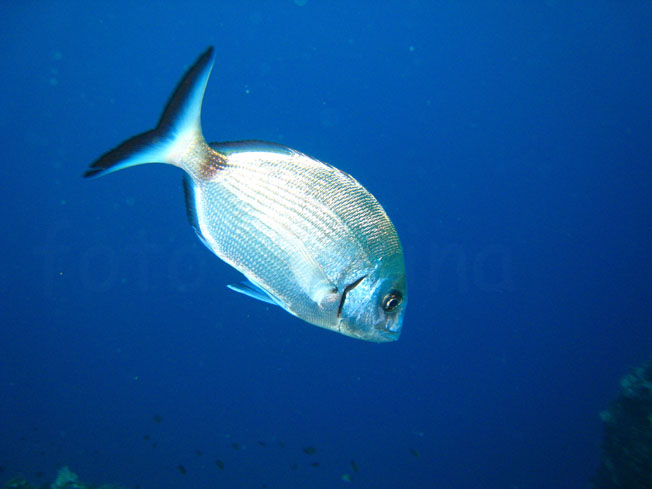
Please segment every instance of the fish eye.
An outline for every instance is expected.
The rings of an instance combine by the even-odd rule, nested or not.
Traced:
[[[382,307],[385,312],[390,312],[397,308],[401,304],[402,300],[402,295],[398,290],[393,290],[384,296],[382,303]]]

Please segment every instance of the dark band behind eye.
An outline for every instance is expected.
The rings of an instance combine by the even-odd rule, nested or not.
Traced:
[[[347,293],[358,285],[361,281],[367,277],[367,275],[365,275],[356,280],[350,284],[346,286],[342,294],[337,313],[337,317],[339,317],[341,313],[346,297]]]

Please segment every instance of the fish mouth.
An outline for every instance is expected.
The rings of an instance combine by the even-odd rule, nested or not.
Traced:
[[[340,319],[337,331],[342,334],[355,338],[371,342],[379,343],[392,342],[398,340],[401,333],[401,329],[400,325],[394,329],[389,329],[387,323],[379,323],[369,330],[363,331],[353,329],[349,327],[344,320]]]
[[[378,323],[374,328],[374,336],[379,339],[375,340],[381,342],[386,342],[395,341],[399,339],[401,332],[401,324],[395,322],[390,324],[390,323]]]
[[[383,339],[381,339],[377,340],[380,342],[389,342],[396,341],[399,339],[400,335],[400,330],[395,332],[384,329],[380,330],[375,331],[379,337]]]

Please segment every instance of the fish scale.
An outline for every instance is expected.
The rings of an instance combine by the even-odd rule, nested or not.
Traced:
[[[255,218],[255,214],[241,198],[241,195],[231,193],[218,183],[208,183],[202,186],[202,207],[197,209],[199,216],[212,223],[211,230],[202,230],[202,234],[210,234],[214,239],[215,244],[211,248],[217,255],[228,263],[237,264],[241,271],[260,287],[275,287],[277,300],[290,310],[299,312],[300,304],[306,301],[306,292],[294,285],[294,275],[291,268],[285,266],[294,255],[294,251],[286,240],[275,234],[273,230],[263,231],[260,220]],[[250,238],[256,235],[256,239]],[[228,207],[231,211],[227,212]]]
[[[263,205],[271,205],[286,209],[288,214],[298,219],[294,222],[297,228],[303,230],[305,239],[312,237],[331,241],[323,249],[328,250],[335,246],[341,246],[340,238],[351,234],[347,225],[332,212],[323,212],[324,207],[320,202],[306,203],[306,198],[299,196],[295,197],[295,192],[278,191],[270,186],[265,189],[277,192],[253,191],[253,195],[262,198],[267,198]],[[349,238],[348,242],[355,244],[355,240]],[[234,182],[234,184],[245,184],[246,180],[242,182]],[[325,189],[326,194],[330,189]]]
[[[319,200],[319,195],[330,195],[328,183],[318,183],[309,175],[303,180],[304,173],[295,173],[294,179],[297,185],[284,195],[269,191],[274,185],[265,186],[265,191],[259,191],[256,182],[260,177],[265,183],[280,177],[267,170],[268,165],[261,164],[251,168],[233,167],[223,176],[201,186],[205,209],[198,212],[205,213],[209,208],[214,217],[205,219],[213,223],[213,228],[201,232],[218,237],[215,241],[222,243],[214,248],[215,253],[229,263],[236,263],[249,274],[255,276],[258,285],[276,290],[276,296],[293,312],[297,313],[304,301],[298,301],[294,287],[285,287],[287,277],[279,275],[281,271],[293,268],[289,264],[301,249],[317,249],[321,252],[312,259],[321,273],[327,268],[333,273],[323,276],[339,289],[358,277],[346,275],[358,271],[345,268],[333,269],[327,266],[334,256],[342,256],[342,249],[358,250],[362,247],[343,219],[337,220],[332,216],[330,229],[320,225],[328,221],[317,210],[325,208]],[[287,196],[303,195],[302,188],[307,182],[312,189],[323,188],[323,192],[313,192],[314,204],[306,208],[288,204],[293,200]],[[260,223],[263,215],[278,226],[271,229]],[[248,236],[258,235],[258,239],[242,242],[241,235]],[[365,254],[355,253],[346,256],[366,258]],[[325,243],[314,237],[322,234],[327,239]],[[367,268],[371,263],[352,263]],[[278,254],[270,253],[276,248],[284,253]],[[330,172],[335,179],[341,178],[336,172]],[[294,201],[306,203],[305,197]],[[305,208],[316,210],[316,212],[305,212]],[[305,295],[310,295],[310,290],[304,290]],[[228,206],[233,206],[231,212],[227,211]],[[374,216],[368,215],[370,223]],[[228,247],[231,252],[226,252],[224,247]],[[236,241],[240,245],[232,246]],[[344,203],[347,196],[344,192]],[[258,260],[263,255],[263,261]]]
[[[326,208],[316,200],[315,205],[306,204],[306,198],[295,197],[295,190],[291,192],[284,192],[274,191],[278,188],[270,184],[264,191],[258,191],[252,186],[247,185],[248,179],[246,175],[242,178],[233,178],[232,182],[230,176],[224,179],[229,182],[229,187],[235,187],[235,193],[240,188],[243,194],[249,191],[248,198],[257,198],[261,200],[261,205],[268,207],[274,206],[279,212],[282,208],[287,215],[297,218],[293,223],[297,233],[302,235],[302,239],[312,239],[321,241],[328,240],[319,250],[327,251],[344,244],[340,238],[349,233],[348,228],[340,229],[345,225],[343,220],[336,217],[333,212],[324,212],[319,210]],[[354,239],[346,240],[353,245],[357,244]]]

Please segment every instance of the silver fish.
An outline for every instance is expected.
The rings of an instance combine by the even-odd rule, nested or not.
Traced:
[[[182,79],[165,108],[156,128],[131,138],[95,161],[84,176],[95,177],[140,164],[165,163],[184,169],[184,187],[189,218],[199,238],[216,255],[242,273],[248,280],[228,287],[234,290],[278,306],[309,323],[353,337],[374,342],[384,342],[399,339],[407,300],[407,294],[403,253],[395,228],[376,199],[349,174],[285,146],[257,141],[206,143],[201,130],[201,106],[208,79],[214,63],[213,47],[203,53]]]

